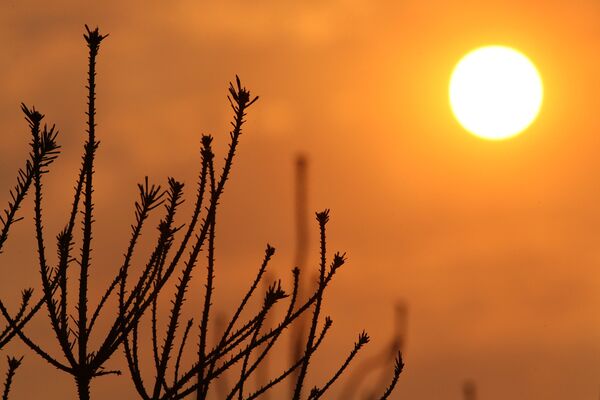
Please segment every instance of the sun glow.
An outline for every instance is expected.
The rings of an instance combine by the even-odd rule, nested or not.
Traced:
[[[453,70],[449,87],[449,99],[452,110],[457,120],[466,130],[479,137],[492,140],[501,140],[515,136],[530,126],[540,112],[543,96],[543,87],[540,75],[533,63],[523,54],[511,48],[503,46],[486,46],[471,51],[462,58]]]

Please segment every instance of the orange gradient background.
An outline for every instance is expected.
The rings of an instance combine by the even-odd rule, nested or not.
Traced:
[[[85,22],[111,34],[100,51],[98,66],[98,135],[101,141],[97,164],[93,290],[98,294],[116,271],[128,238],[137,184],[146,175],[163,184],[170,175],[186,181],[189,204],[197,174],[201,132],[214,134],[218,153],[225,151],[229,114],[225,89],[236,73],[260,100],[250,111],[231,180],[224,194],[218,227],[216,304],[233,304],[258,265],[267,241],[279,249],[272,270],[287,278],[294,256],[293,160],[300,151],[309,157],[309,210],[331,209],[330,250],[346,251],[350,261],[334,282],[323,307],[335,324],[312,377],[325,379],[348,352],[359,331],[366,328],[373,339],[361,357],[383,348],[393,330],[393,305],[400,300],[407,302],[409,315],[404,371],[393,399],[430,400],[459,400],[464,379],[475,380],[481,400],[553,400],[597,398],[600,390],[600,78],[600,4],[596,1],[399,1],[261,2],[185,0],[162,5],[140,1],[92,3],[59,1],[50,3],[24,0],[0,3],[0,189],[1,204],[8,202],[8,190],[27,153],[27,131],[18,103],[33,104],[60,128],[63,153],[47,178],[45,199],[49,240],[64,224],[80,159],[84,133],[86,50],[81,36]],[[540,116],[526,132],[508,141],[490,142],[469,135],[453,118],[446,93],[453,65],[469,50],[487,44],[503,44],[520,50],[536,64],[544,80],[545,96]],[[31,247],[32,213],[28,204],[0,259],[0,294],[14,304],[22,287],[40,287]],[[14,342],[2,354],[27,354],[13,386],[12,399],[69,398],[74,393],[72,381]],[[91,387],[95,398],[133,398],[133,386],[123,377],[98,378]],[[28,328],[40,342],[55,345],[42,312]],[[317,264],[317,226],[311,221],[311,262]],[[112,366],[124,366],[119,352]],[[193,290],[200,291],[204,282],[196,279]]]

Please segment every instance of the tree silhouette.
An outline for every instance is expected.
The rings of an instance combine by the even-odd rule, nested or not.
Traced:
[[[326,291],[338,271],[346,262],[345,254],[328,255],[326,229],[329,219],[329,209],[316,213],[320,236],[320,257],[318,283],[300,298],[300,268],[292,268],[292,290],[285,291],[279,279],[266,286],[259,309],[246,318],[249,302],[256,296],[276,249],[268,245],[255,277],[214,346],[208,344],[216,269],[215,254],[215,234],[219,205],[233,166],[248,109],[257,101],[237,78],[229,87],[229,100],[233,113],[228,149],[220,174],[216,170],[211,135],[203,135],[201,141],[201,164],[193,212],[185,223],[178,222],[179,206],[183,203],[184,184],[170,177],[166,189],[150,183],[148,178],[138,185],[139,199],[136,203],[131,234],[123,259],[110,283],[99,298],[91,298],[88,284],[93,267],[94,195],[95,158],[100,144],[96,128],[96,65],[100,47],[107,36],[87,26],[84,36],[88,51],[87,92],[87,128],[80,169],[76,178],[72,203],[65,227],[56,235],[57,259],[54,265],[47,256],[43,206],[43,178],[59,151],[56,128],[41,125],[44,116],[34,108],[22,107],[32,135],[31,152],[24,168],[19,170],[16,185],[10,192],[11,200],[0,219],[0,254],[12,226],[19,220],[18,211],[28,192],[33,187],[35,241],[42,293],[41,298],[31,306],[32,289],[23,290],[20,308],[12,314],[0,300],[0,311],[8,323],[0,333],[0,349],[17,335],[28,347],[55,368],[72,376],[80,400],[90,400],[90,382],[100,376],[121,374],[120,370],[108,370],[105,365],[119,349],[123,349],[132,382],[141,399],[172,400],[193,396],[206,400],[214,383],[228,370],[239,374],[230,386],[226,399],[253,399],[262,395],[287,378],[293,381],[293,400],[321,398],[342,375],[369,339],[366,332],[360,333],[354,347],[331,377],[309,391],[304,391],[312,358],[332,326],[332,318],[323,315],[322,304]],[[247,380],[258,370],[285,330],[303,319],[310,322],[305,336],[298,339],[301,349],[288,367],[254,390],[248,390]],[[193,320],[182,321],[182,311],[194,272],[201,262],[200,254],[206,255],[206,279],[202,305],[199,310],[197,332]],[[26,331],[25,325],[43,307],[47,310],[49,330],[53,332],[59,350],[42,348]],[[133,258],[150,215],[159,208],[163,208],[163,216],[158,225],[154,244],[141,267],[136,270]],[[142,354],[138,351],[143,317],[150,318],[151,356],[155,376],[150,382],[142,376]],[[165,295],[163,288],[177,277],[166,326],[159,326],[159,305]],[[7,399],[15,372],[21,363],[21,358],[9,357],[3,398]],[[403,366],[401,355],[397,353],[393,377],[387,388],[382,388],[384,400],[394,390]],[[287,299],[289,303],[283,317],[272,325],[265,322],[277,305]],[[191,365],[183,366],[184,354],[189,352],[189,338],[197,334],[198,340],[193,351],[196,356]],[[75,252],[74,229],[79,222],[82,231],[79,255]],[[107,331],[98,337],[96,323],[101,316],[109,322]],[[106,307],[111,298],[118,304],[113,316]]]

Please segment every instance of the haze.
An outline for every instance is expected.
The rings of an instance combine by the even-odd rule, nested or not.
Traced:
[[[225,88],[237,73],[261,99],[249,115],[233,176],[223,198],[218,231],[217,301],[236,300],[246,279],[257,268],[266,242],[277,246],[276,273],[286,275],[292,266],[294,235],[293,170],[296,154],[305,153],[309,161],[309,210],[331,209],[330,249],[348,252],[349,264],[332,287],[324,308],[334,319],[333,336],[325,345],[327,355],[340,360],[363,327],[374,338],[367,352],[376,353],[391,336],[394,303],[405,300],[409,313],[405,368],[395,399],[458,400],[464,379],[476,381],[480,399],[547,400],[597,398],[600,384],[600,189],[600,125],[598,101],[600,90],[600,4],[596,1],[346,1],[289,3],[277,2],[202,2],[189,0],[159,5],[138,1],[104,3],[5,1],[0,6],[0,132],[0,200],[5,204],[14,174],[27,153],[27,129],[19,110],[20,101],[36,105],[60,130],[63,153],[48,178],[45,201],[54,207],[46,225],[49,236],[62,227],[79,162],[84,130],[85,50],[81,36],[85,22],[110,33],[98,60],[98,134],[101,144],[97,167],[95,261],[94,273],[98,292],[113,273],[125,247],[137,183],[146,175],[163,184],[172,175],[188,183],[187,200],[191,198],[199,164],[200,133],[216,135],[217,152],[224,149],[229,117]],[[535,62],[545,80],[544,107],[535,124],[517,138],[502,142],[482,141],[465,132],[453,118],[447,102],[447,86],[452,67],[470,49],[495,42],[519,48]],[[3,296],[16,301],[22,287],[39,285],[31,248],[31,208],[25,208],[26,217],[14,231],[2,256],[0,289]],[[12,390],[14,400],[36,398],[48,393],[72,393],[71,381],[29,353]],[[125,377],[96,382],[93,390],[97,398],[134,393]],[[311,261],[317,264],[317,226],[311,221]],[[28,330],[46,326],[42,312]],[[6,354],[23,350],[16,341]]]

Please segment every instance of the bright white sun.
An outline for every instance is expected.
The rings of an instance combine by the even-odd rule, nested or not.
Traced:
[[[533,63],[523,54],[511,48],[503,46],[486,46],[474,50],[465,55],[455,67],[450,80],[449,91],[450,104],[455,117],[466,130],[484,139],[499,140],[514,136],[526,129],[536,118],[541,107],[543,96],[543,87],[540,75]]]

